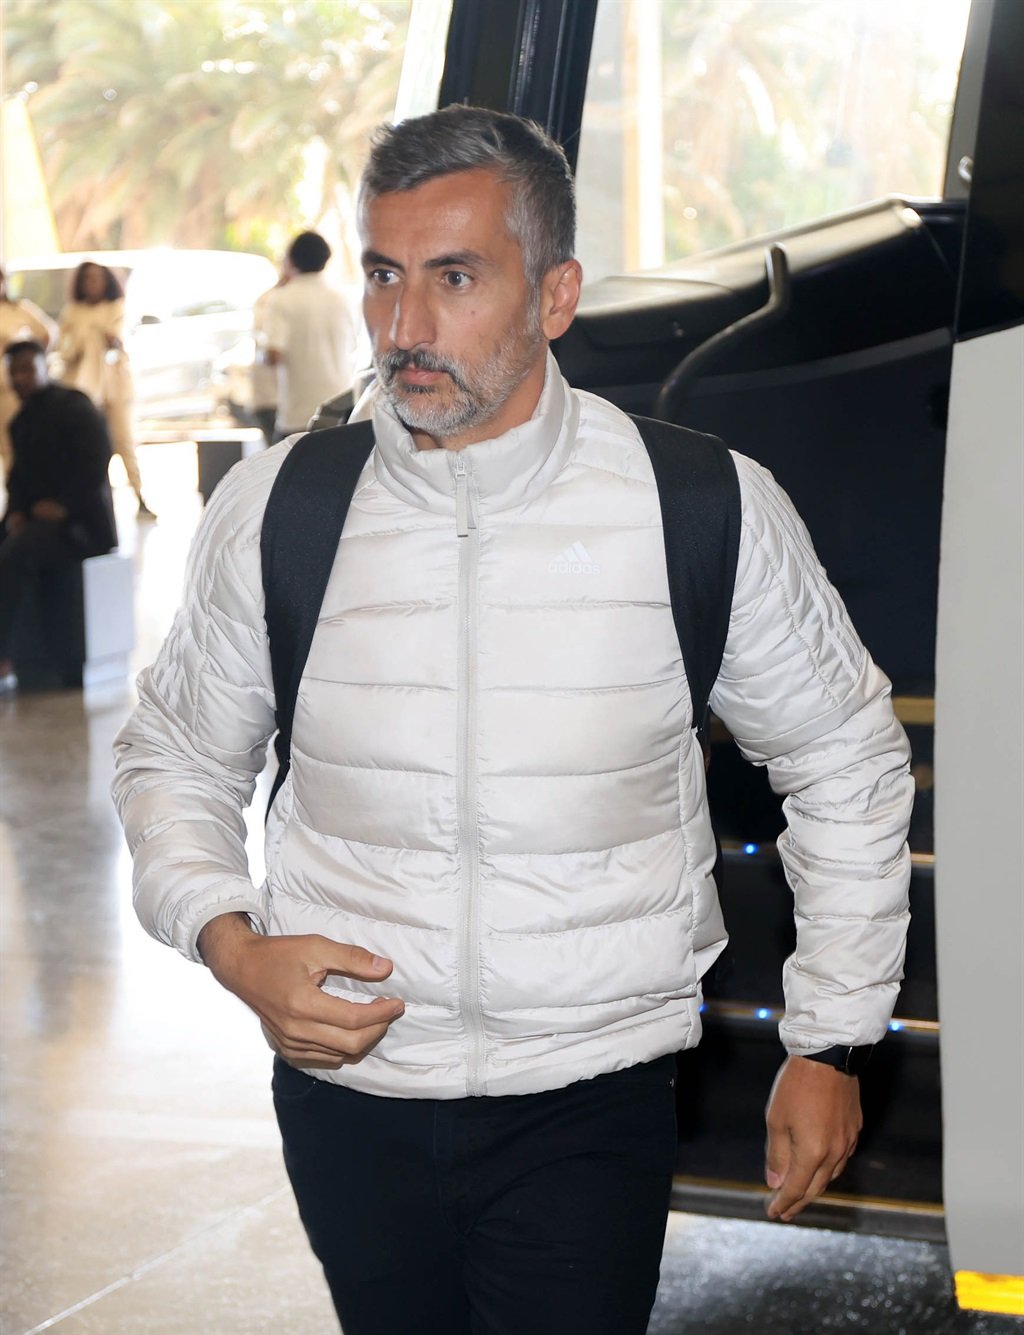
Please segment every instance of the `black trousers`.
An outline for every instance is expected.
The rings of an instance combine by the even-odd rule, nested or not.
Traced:
[[[16,533],[0,536],[0,659],[10,658],[12,635],[26,581],[30,575],[82,560],[82,554],[68,539],[60,523],[28,518]]]
[[[450,1100],[399,1100],[357,1093],[307,1076],[276,1059],[273,1090],[287,1168],[312,1247],[323,1266],[345,1335],[644,1335],[656,1293],[676,1150],[675,1057],[670,1057],[542,1094]]]

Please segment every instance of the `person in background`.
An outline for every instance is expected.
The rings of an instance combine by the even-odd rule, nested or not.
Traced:
[[[112,270],[96,262],[84,261],[75,272],[72,284],[72,297],[60,314],[58,347],[64,364],[64,381],[87,394],[106,417],[113,451],[122,458],[130,485],[137,497],[139,518],[152,519],[156,517],[143,498],[140,473],[133,436],[132,417],[133,385],[129,361],[124,346],[124,303],[122,287]]]
[[[12,658],[12,636],[27,576],[109,551],[118,544],[108,474],[111,446],[105,419],[86,394],[49,380],[44,345],[27,339],[10,344],[4,354],[5,368],[21,406],[9,425],[14,457],[7,484],[8,503],[0,534],[0,694],[9,694],[17,685]]]
[[[309,231],[298,234],[289,246],[284,267],[287,283],[272,291],[262,316],[266,363],[277,368],[277,397],[276,436],[278,440],[305,429],[321,403],[351,388],[355,372],[356,324],[346,298],[326,281],[323,272],[332,252],[327,242],[316,232]]]
[[[0,360],[8,346],[17,341],[29,339],[36,341],[46,350],[56,336],[56,326],[42,310],[27,300],[14,301],[8,296],[5,271],[0,267]],[[18,398],[0,370],[0,481],[8,473],[11,461],[11,448],[8,430],[9,422],[18,409]]]
[[[289,280],[290,272],[283,268],[276,284],[258,297],[253,308],[253,330],[255,353],[252,369],[253,414],[268,446],[274,444],[278,396],[276,367],[271,365],[266,356],[265,324],[268,306],[272,298]]]

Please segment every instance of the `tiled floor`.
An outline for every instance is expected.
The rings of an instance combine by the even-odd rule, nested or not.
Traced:
[[[320,1274],[307,1249],[284,1177],[269,1100],[267,1053],[253,1018],[202,971],[146,938],[131,914],[129,862],[108,794],[111,740],[132,701],[128,683],[95,694],[61,693],[0,701],[0,1008],[3,1056],[2,1110],[4,1127],[0,1328],[6,1335],[86,1335],[326,1335],[337,1330]],[[650,1334],[811,1335],[830,1330],[875,1335],[991,1335],[1024,1330],[1024,1322],[956,1314],[943,1248],[675,1214],[669,1224],[661,1290]],[[161,522],[137,532],[128,493],[118,490],[123,543],[137,552],[139,663],[152,656],[176,603],[184,553],[198,514],[191,448],[150,446],[142,452],[147,488]],[[252,858],[259,864],[257,800]]]

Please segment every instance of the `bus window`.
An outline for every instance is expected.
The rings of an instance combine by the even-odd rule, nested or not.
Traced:
[[[759,0],[599,0],[580,142],[578,169],[580,256],[587,279],[651,268],[831,214],[891,193],[941,197],[949,129],[970,0]]]

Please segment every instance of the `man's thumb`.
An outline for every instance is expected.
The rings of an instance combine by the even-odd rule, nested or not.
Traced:
[[[350,977],[368,981],[382,980],[391,974],[393,967],[392,960],[355,945],[331,942],[321,956],[321,966],[325,973],[338,973]]]

